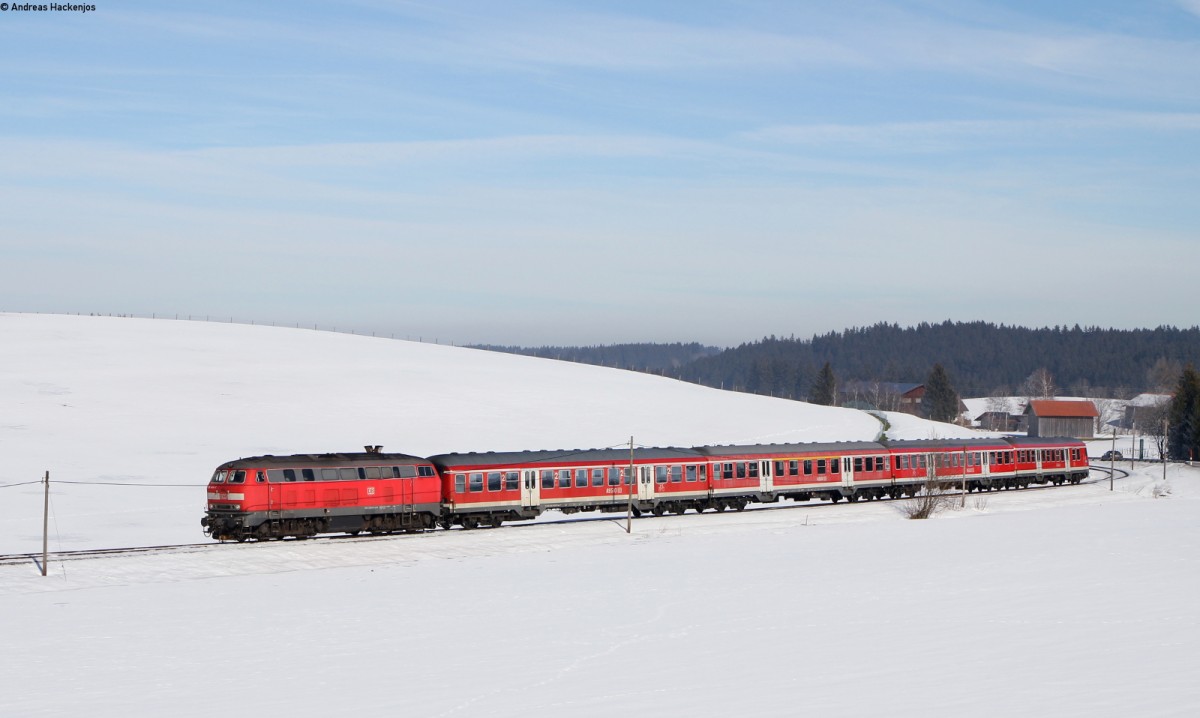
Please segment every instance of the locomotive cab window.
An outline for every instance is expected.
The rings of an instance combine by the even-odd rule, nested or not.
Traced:
[[[245,482],[246,476],[246,471],[242,470],[234,471],[232,476],[229,480],[229,483],[234,484],[241,484]]]
[[[224,483],[229,472],[226,470],[220,470],[215,472],[211,480],[211,483]]]

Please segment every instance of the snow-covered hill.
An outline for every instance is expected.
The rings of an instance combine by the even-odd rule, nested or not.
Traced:
[[[1117,482],[972,496],[933,521],[906,521],[896,503],[771,505],[737,513],[639,518],[629,534],[607,516],[411,536],[213,546],[197,551],[52,562],[44,579],[32,563],[0,565],[0,632],[8,659],[0,676],[0,716],[281,715],[316,718],[347,713],[516,716],[954,716],[1185,716],[1200,713],[1200,624],[1194,598],[1200,591],[1200,469],[1121,464],[1134,474]],[[0,486],[37,479],[48,468],[53,478],[52,549],[200,540],[203,483],[216,463],[243,454],[354,449],[369,442],[408,452],[602,445],[634,440],[648,444],[872,438],[881,426],[866,414],[711,390],[638,374],[439,346],[286,329],[125,319],[0,315]],[[42,487],[0,487],[0,553],[40,549]],[[899,418],[888,433],[896,438],[926,438],[943,427]]]
[[[100,317],[0,314],[0,485],[39,479],[48,470],[54,482],[176,484],[180,489],[55,484],[55,508],[64,548],[199,541],[204,484],[216,465],[241,456],[359,450],[365,444],[381,444],[388,450],[426,456],[451,451],[592,448],[634,442],[651,446],[875,439],[882,427],[876,418],[861,412],[710,389],[665,378],[572,363],[429,344],[287,328],[197,322]],[[8,491],[0,505],[0,553],[27,550],[40,543],[42,498],[35,487]],[[912,438],[967,435],[958,427],[918,420],[904,425]]]

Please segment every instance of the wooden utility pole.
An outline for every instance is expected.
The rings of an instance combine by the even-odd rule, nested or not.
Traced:
[[[1115,447],[1116,443],[1116,428],[1115,425],[1112,429],[1112,448],[1110,452],[1110,492],[1114,490],[1113,486],[1115,473],[1115,459],[1116,451]]]
[[[967,449],[965,445],[962,454],[962,481],[960,489],[961,507],[965,509],[965,504],[967,489]]]
[[[49,472],[46,470],[44,478],[44,510],[43,533],[43,548],[42,555],[41,572],[44,577],[47,576],[48,544],[48,516],[49,494]]]
[[[633,497],[635,481],[638,481],[634,471],[634,439],[631,435],[630,442],[630,460],[628,472],[629,486],[627,512],[627,533],[631,534],[632,526]]]

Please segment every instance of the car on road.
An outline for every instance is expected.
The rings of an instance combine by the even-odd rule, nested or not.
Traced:
[[[1104,453],[1101,458],[1102,461],[1121,461],[1124,457],[1120,451],[1111,450]]]

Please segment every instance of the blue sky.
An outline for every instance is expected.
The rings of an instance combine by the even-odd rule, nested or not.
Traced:
[[[799,336],[873,323],[978,319],[1035,326],[1073,324],[1125,327],[1197,324],[1200,238],[1200,0],[1128,2],[578,2],[140,3],[99,1],[90,13],[0,12],[0,310],[201,315],[473,342],[540,344],[694,340],[726,346],[770,334]]]

